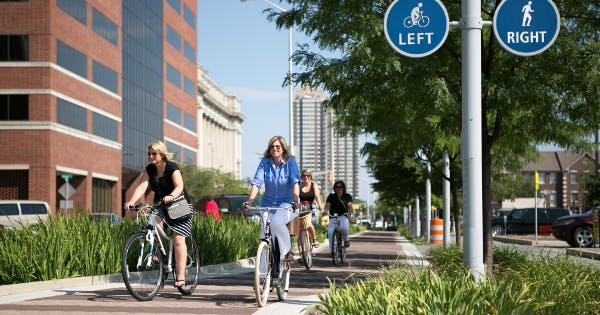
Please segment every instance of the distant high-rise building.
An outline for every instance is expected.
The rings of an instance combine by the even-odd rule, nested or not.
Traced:
[[[89,209],[95,212],[121,212],[123,190],[147,163],[146,148],[151,141],[162,139],[178,161],[197,164],[198,157],[196,49],[197,45],[196,0],[161,0],[151,1],[133,0],[113,1],[31,0],[27,1],[0,1],[0,147],[0,199],[31,199],[47,201],[53,209]]]
[[[310,168],[313,172],[313,180],[318,183],[323,194],[330,192],[333,181],[341,180],[345,182],[348,193],[352,194],[356,199],[359,195],[360,154],[359,156],[360,144],[358,137],[339,136],[332,128],[333,122],[332,112],[324,109],[322,104],[326,97],[323,91],[304,88],[295,92],[293,106],[295,152],[300,168]],[[330,171],[333,176],[332,181],[327,177]]]

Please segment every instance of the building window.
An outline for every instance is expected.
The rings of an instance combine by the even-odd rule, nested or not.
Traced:
[[[180,80],[181,75],[179,71],[173,67],[171,65],[167,64],[167,80],[172,84],[179,88],[180,86],[181,88],[181,78]]]
[[[194,81],[189,79],[188,78],[184,76],[184,89],[185,93],[191,96],[191,97],[195,97],[196,87],[196,85]]]
[[[28,35],[0,35],[0,61],[28,61],[29,59],[28,39]]]
[[[0,95],[0,120],[28,120],[28,95]]]
[[[559,175],[555,172],[552,172],[548,174],[549,176],[549,183],[553,185],[555,185],[557,182],[557,175]]]
[[[574,171],[570,173],[570,183],[573,184],[578,184],[578,173],[575,171]]]
[[[57,7],[84,25],[87,25],[87,5],[86,1],[82,0],[57,0]]]
[[[167,103],[167,119],[179,125],[181,124],[181,110],[173,104]]]
[[[57,98],[57,122],[66,126],[80,130],[86,132],[87,130],[87,121],[86,117],[87,111],[83,108],[65,100]]]
[[[72,72],[77,74],[82,77],[87,79],[87,59],[86,55],[73,48],[61,41],[57,39],[57,64],[63,67]]]
[[[180,0],[167,0],[168,4],[179,14],[181,5]]]
[[[193,11],[184,4],[184,8],[183,15],[185,21],[194,29],[196,28],[195,23],[195,15]]]
[[[169,142],[166,143],[167,147],[167,150],[172,153],[173,153],[173,160],[180,160],[182,155],[181,152],[181,148],[179,145]]]
[[[186,41],[184,41],[184,56],[191,62],[195,64],[196,63],[195,60],[196,53],[194,47],[191,45]]]
[[[118,26],[114,23],[99,11],[94,8],[92,12],[92,27],[95,32],[99,35],[104,38],[111,43],[116,46],[118,46]]]
[[[544,184],[546,183],[545,179],[545,175],[547,175],[543,172],[539,172],[538,175],[539,175],[538,184]]]
[[[167,40],[171,46],[172,46],[179,51],[181,50],[181,36],[172,28],[168,25],[166,25],[166,30]]]
[[[112,212],[112,190],[114,183],[110,181],[104,179],[96,178],[92,178],[92,208],[91,212]]]
[[[556,192],[551,192],[550,195],[550,207],[557,207],[557,196]]]
[[[185,161],[183,161],[187,164],[194,165],[196,165],[196,152],[192,150],[185,148],[184,149],[184,157]]]
[[[115,93],[118,93],[118,82],[117,73],[109,68],[100,63],[93,59],[92,68],[92,80],[96,83],[105,88]]]
[[[184,122],[183,126],[187,129],[194,132],[196,131],[196,117],[187,113],[184,113]]]
[[[98,113],[94,112],[92,116],[92,133],[98,136],[114,141],[118,141],[118,122]]]

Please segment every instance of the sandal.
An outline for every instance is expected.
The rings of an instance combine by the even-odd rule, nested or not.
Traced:
[[[319,248],[320,244],[318,241],[319,240],[315,240],[312,244],[313,247],[315,248]]]
[[[174,286],[176,288],[181,288],[185,286],[186,285],[185,283],[185,279],[179,279],[175,281]],[[178,285],[176,284],[181,283],[183,284]]]
[[[291,252],[287,254],[286,254],[284,258],[284,260],[287,262],[291,262],[289,263],[293,262],[293,258],[294,258],[292,253]]]

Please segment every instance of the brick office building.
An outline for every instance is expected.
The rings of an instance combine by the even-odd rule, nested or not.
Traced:
[[[60,202],[68,191],[74,209],[83,209],[98,212],[120,212],[124,179],[139,171],[146,163],[145,151],[148,143],[156,139],[163,140],[179,159],[194,162],[197,154],[196,108],[196,0],[143,1],[139,0],[42,0],[16,1],[0,1],[0,147],[0,199],[46,200],[54,210],[68,205]]]

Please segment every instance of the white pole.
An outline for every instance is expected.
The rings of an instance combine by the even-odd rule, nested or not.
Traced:
[[[443,154],[443,172],[444,176],[443,181],[443,222],[444,226],[443,228],[444,232],[443,241],[443,246],[448,247],[450,243],[450,182],[449,180],[450,176],[450,172],[449,159],[448,155],[445,151]]]
[[[426,241],[429,245],[430,241],[430,234],[431,230],[430,226],[431,220],[431,183],[430,179],[431,167],[429,162],[428,161],[427,166],[426,192],[425,213],[425,225]]]
[[[463,199],[464,215],[464,257],[465,263],[477,281],[482,282],[485,278],[483,250],[482,197],[482,165],[481,88],[481,32],[483,24],[481,16],[481,0],[462,0],[462,8],[460,24],[462,31],[462,107],[462,150],[464,189]]]
[[[419,199],[418,194],[416,195],[415,210],[415,235],[416,237],[420,237],[421,235],[421,222],[420,218]]]
[[[290,154],[293,155],[295,151],[294,144],[295,146],[294,139],[294,131],[293,108],[293,95],[292,72],[292,55],[293,51],[292,44],[292,29],[290,26],[289,31],[289,71],[288,75],[289,81],[289,134],[290,150]]]

